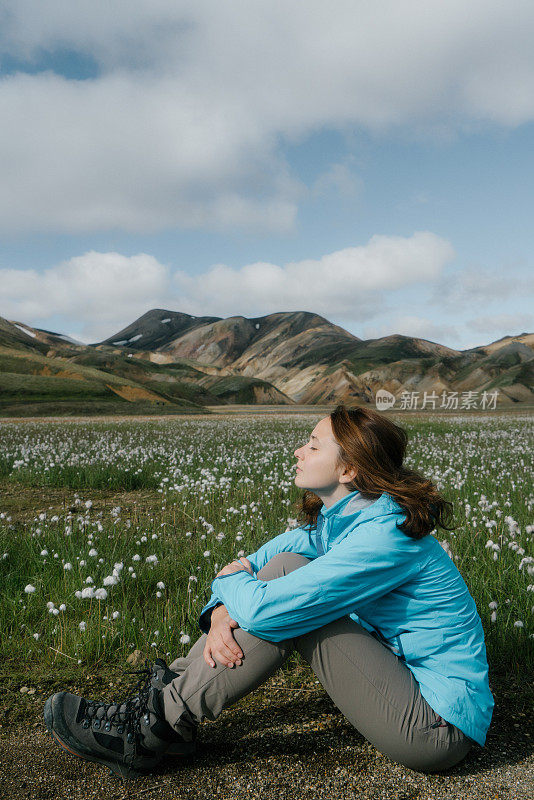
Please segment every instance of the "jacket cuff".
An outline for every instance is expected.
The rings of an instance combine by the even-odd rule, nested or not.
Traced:
[[[210,630],[211,624],[211,617],[213,610],[219,606],[223,605],[222,601],[220,601],[215,604],[207,609],[200,617],[198,622],[199,626],[204,633],[208,634]]]

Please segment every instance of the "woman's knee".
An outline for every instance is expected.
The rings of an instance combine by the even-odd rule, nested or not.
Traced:
[[[263,580],[268,580],[283,576],[309,563],[310,559],[297,553],[291,552],[284,552],[274,555],[257,573],[257,577]]]

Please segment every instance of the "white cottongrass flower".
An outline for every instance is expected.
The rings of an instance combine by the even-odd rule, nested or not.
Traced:
[[[183,634],[180,638],[180,643],[186,644],[190,642],[190,636],[186,634]]]
[[[497,616],[497,615],[496,611],[493,611],[491,615],[490,619],[492,623],[496,622]]]
[[[95,590],[94,595],[95,599],[102,600],[106,600],[108,596],[108,591],[104,588],[99,588]]]
[[[441,541],[439,541],[439,543],[443,549],[451,559],[452,557],[452,552],[449,543],[445,540]]]
[[[524,626],[524,622],[519,620],[518,620],[514,622],[514,627],[519,628],[523,628]]]
[[[98,554],[97,550],[93,548],[92,547],[89,551],[88,555],[91,557],[96,557]]]
[[[120,612],[118,611],[114,611],[111,616],[114,621],[120,617]]]
[[[118,582],[118,578],[114,575],[109,575],[103,578],[103,586],[105,586],[116,585]]]
[[[70,562],[66,562],[63,566],[63,569],[68,571],[71,570],[72,570],[72,565]]]
[[[204,550],[203,556],[207,558],[208,557],[210,556],[210,552],[212,552],[210,550],[206,550],[205,552]]]
[[[82,633],[83,632],[86,630],[87,625],[85,621],[81,621],[79,624],[79,629]]]
[[[61,611],[65,611],[66,610],[66,606],[63,602],[59,607],[60,612]]]
[[[158,559],[156,555],[150,555],[145,558],[147,563],[158,563]]]
[[[33,585],[29,584],[27,586],[26,584],[24,591],[28,594],[34,593],[36,590],[36,589]]]
[[[37,640],[39,639],[40,635],[39,633],[34,633],[33,636],[34,639]]]
[[[161,591],[156,591],[156,598],[160,599],[162,596],[162,595]]]
[[[54,608],[55,606],[55,605],[52,601],[48,601],[46,604],[47,608],[50,610]]]
[[[86,584],[94,584],[94,581],[92,577],[90,576],[88,576],[85,581]]]
[[[135,562],[137,562],[141,560],[141,556],[139,554],[135,554],[132,556],[132,560]]]
[[[85,503],[85,507],[88,509],[90,509],[91,508],[93,504],[91,500],[87,500]]]
[[[47,556],[48,554],[48,550],[44,549],[43,549],[40,554],[42,556]]]
[[[159,581],[156,585],[157,589],[161,590],[165,589],[165,584],[161,581]]]
[[[489,606],[489,608],[493,610],[497,609],[498,605],[496,601],[492,601],[488,604]]]
[[[81,599],[90,599],[94,597],[94,590],[92,586],[88,586],[81,591]]]

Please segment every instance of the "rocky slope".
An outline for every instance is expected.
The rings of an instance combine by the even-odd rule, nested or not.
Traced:
[[[86,346],[64,336],[0,318],[0,413],[21,403],[48,407],[52,401],[78,407],[84,394],[88,403],[101,408],[112,401],[122,407],[157,408],[168,413],[184,409],[196,414],[213,404],[333,404],[340,402],[374,404],[377,390],[386,388],[398,401],[405,392],[428,395],[456,392],[460,406],[464,392],[498,392],[498,405],[534,400],[534,333],[505,337],[487,345],[460,351],[421,338],[393,335],[364,341],[319,315],[304,311],[281,312],[259,317],[198,317],[156,308],[102,342]]]

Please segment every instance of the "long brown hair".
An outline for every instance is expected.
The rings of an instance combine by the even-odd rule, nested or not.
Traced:
[[[357,473],[353,481],[346,484],[348,491],[359,490],[364,498],[377,499],[385,491],[402,507],[406,518],[396,526],[413,539],[421,539],[438,527],[448,530],[454,530],[449,526],[453,521],[453,504],[442,497],[433,483],[417,472],[403,466],[408,439],[406,431],[375,410],[359,407],[350,408],[340,403],[330,415],[333,433],[339,447],[338,465],[356,469]],[[323,504],[322,500],[311,491],[306,490],[298,503],[297,518],[300,524],[316,527],[318,514]]]

